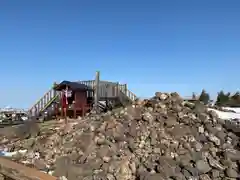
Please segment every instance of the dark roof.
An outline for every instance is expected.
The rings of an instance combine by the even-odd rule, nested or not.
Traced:
[[[62,81],[61,83],[57,85],[54,89],[59,91],[65,89],[67,85],[71,90],[77,91],[75,90],[93,90],[86,85],[76,82],[66,81]]]

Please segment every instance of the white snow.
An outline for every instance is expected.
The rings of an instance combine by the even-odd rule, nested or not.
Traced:
[[[240,108],[237,108],[238,109],[238,113],[230,112],[225,112],[210,108],[207,109],[210,110],[215,111],[218,115],[220,119],[228,120],[235,119],[239,119],[240,121]],[[233,110],[236,112],[234,109],[237,109],[235,108],[231,108],[231,110]]]
[[[223,109],[228,110],[230,110],[240,114],[240,108],[235,108],[227,107],[223,107]]]
[[[26,154],[27,150],[20,150],[12,152],[4,151],[0,150],[0,156],[11,157],[17,155],[18,153],[21,154]]]

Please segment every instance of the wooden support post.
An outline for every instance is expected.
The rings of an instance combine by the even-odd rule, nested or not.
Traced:
[[[98,70],[96,73],[95,81],[95,85],[94,100],[94,107],[97,113],[98,112],[99,112],[98,104],[99,100],[99,85],[100,77],[100,73]]]

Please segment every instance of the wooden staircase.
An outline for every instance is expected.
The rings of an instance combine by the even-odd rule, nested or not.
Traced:
[[[29,107],[29,112],[30,116],[35,117],[39,116],[42,112],[44,112],[47,108],[52,107],[53,103],[57,101],[59,96],[59,92],[54,91],[56,90],[50,89],[30,108]]]
[[[122,105],[126,105],[136,100],[137,96],[129,90],[127,89],[127,85],[125,84],[114,83],[105,81],[100,81],[99,92],[100,101],[102,100],[118,98],[120,102]],[[29,112],[30,116],[34,117],[38,117],[42,113],[49,108],[53,108],[53,104],[58,101],[59,101],[59,97],[60,93],[53,90],[53,88],[52,88],[45,93],[29,110]],[[95,83],[94,79],[89,81],[78,81],[78,83],[84,84],[94,89],[95,87]],[[93,94],[91,95],[89,94],[88,96],[93,96]]]

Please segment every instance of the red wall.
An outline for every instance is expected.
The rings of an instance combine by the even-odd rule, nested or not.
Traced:
[[[86,106],[87,104],[87,92],[85,91],[81,91],[79,92],[75,92],[75,108],[81,108]]]

